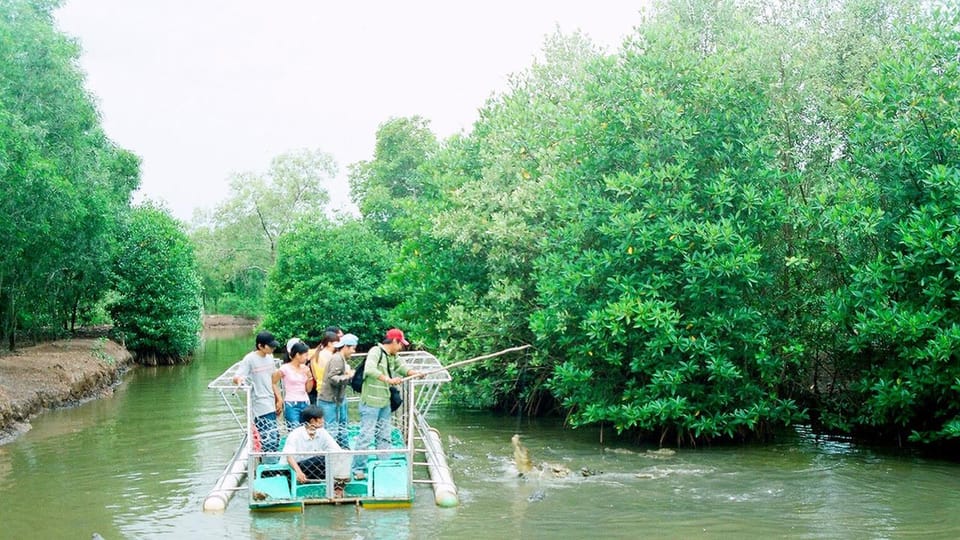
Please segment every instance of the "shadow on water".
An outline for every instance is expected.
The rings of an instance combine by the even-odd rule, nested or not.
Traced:
[[[234,420],[206,384],[252,348],[252,333],[245,330],[231,336],[208,336],[191,365],[135,369],[110,398],[38,416],[31,432],[0,449],[0,538],[88,538],[94,530],[107,538],[350,538],[632,538],[651,536],[662,538],[712,537],[717,538],[825,538],[960,537],[960,465],[858,446],[841,438],[817,437],[802,426],[774,444],[705,448],[661,456],[620,441],[599,445],[599,430],[568,430],[555,419],[521,420],[482,412],[436,408],[429,420],[440,431],[462,504],[453,510],[435,507],[429,486],[418,485],[414,507],[406,510],[363,510],[351,506],[307,508],[303,514],[254,515],[245,508],[246,493],[242,491],[223,514],[203,514],[200,506],[239,441]],[[534,464],[546,462],[570,469],[566,477],[556,478],[550,473],[520,478],[513,463],[510,437],[519,432]]]

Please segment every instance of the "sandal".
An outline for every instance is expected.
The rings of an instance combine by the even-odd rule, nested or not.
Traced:
[[[365,476],[364,472],[360,471],[358,471],[354,473],[354,480],[360,481],[365,480]]]

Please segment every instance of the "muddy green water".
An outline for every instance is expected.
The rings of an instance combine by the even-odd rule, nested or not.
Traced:
[[[112,397],[40,415],[27,435],[0,447],[0,539],[88,538],[96,531],[106,539],[131,538],[551,538],[960,538],[960,465],[855,446],[843,441],[818,439],[801,429],[774,445],[687,450],[660,460],[619,442],[601,447],[597,431],[568,431],[553,421],[525,421],[482,413],[436,408],[429,421],[441,431],[462,503],[455,509],[436,508],[429,487],[420,486],[412,510],[366,510],[347,507],[310,506],[303,514],[254,515],[246,510],[246,493],[240,493],[223,514],[204,514],[200,506],[237,445],[235,423],[207,383],[252,347],[250,336],[209,336],[193,364],[172,368],[138,368],[128,375]],[[513,468],[510,435],[520,432],[533,460],[563,463],[574,472],[566,479],[518,479]],[[577,472],[583,467],[598,473],[585,478]]]

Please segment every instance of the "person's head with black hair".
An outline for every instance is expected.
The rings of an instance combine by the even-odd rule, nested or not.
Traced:
[[[329,331],[325,331],[323,336],[318,347],[320,349],[327,349],[333,351],[334,345],[338,342],[340,337],[337,333]]]
[[[358,343],[358,337],[353,334],[344,334],[335,345],[335,348],[344,359],[348,359],[356,350]]]
[[[309,351],[309,347],[303,341],[298,338],[293,338],[287,342],[286,351],[284,363],[288,363],[300,355],[304,355],[303,362],[306,362],[306,356]]]
[[[332,333],[336,334],[338,338],[344,335],[344,333],[342,329],[338,326],[332,325],[324,329],[324,333],[332,332]]]
[[[300,422],[303,424],[308,424],[312,420],[318,419],[323,420],[323,411],[319,406],[315,405],[309,405],[303,409],[300,413]]]

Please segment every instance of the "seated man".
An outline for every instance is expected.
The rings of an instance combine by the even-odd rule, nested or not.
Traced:
[[[331,435],[323,428],[324,424],[323,412],[317,405],[309,405],[300,412],[300,419],[301,425],[290,432],[287,437],[282,452],[286,457],[287,461],[294,471],[298,482],[303,484],[308,480],[324,480],[326,475],[326,461],[324,456],[317,456],[307,457],[302,454],[341,450]]]

